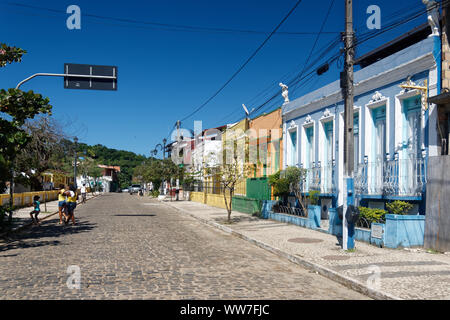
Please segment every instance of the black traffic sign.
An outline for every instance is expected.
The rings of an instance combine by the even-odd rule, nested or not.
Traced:
[[[117,66],[101,66],[95,65],[73,64],[66,63],[64,66],[64,74],[68,76],[64,76],[64,88],[69,89],[77,89],[100,90],[117,90]]]

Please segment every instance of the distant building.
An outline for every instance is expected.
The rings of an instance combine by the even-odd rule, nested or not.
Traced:
[[[102,176],[97,181],[103,192],[115,192],[119,189],[118,178],[118,174],[120,171],[120,166],[97,165],[99,168],[103,169]],[[77,176],[77,184],[78,188],[84,184],[94,189],[95,185],[95,180],[93,177],[85,176]]]

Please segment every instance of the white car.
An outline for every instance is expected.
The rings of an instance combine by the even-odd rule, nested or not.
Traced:
[[[141,190],[141,186],[138,184],[133,184],[130,188],[132,193],[137,193]]]
[[[129,192],[129,190],[127,187],[126,189],[121,189],[123,190],[120,192],[125,193]]]

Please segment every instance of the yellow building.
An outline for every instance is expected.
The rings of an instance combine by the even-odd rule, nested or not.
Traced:
[[[238,163],[242,165],[242,170],[244,170],[245,166],[248,162],[249,153],[247,132],[249,128],[249,123],[248,119],[243,119],[237,123],[229,126],[224,133],[222,139],[223,161],[230,163],[232,162],[234,157],[236,155]],[[237,183],[235,189],[235,195],[246,196],[246,179],[244,179]]]

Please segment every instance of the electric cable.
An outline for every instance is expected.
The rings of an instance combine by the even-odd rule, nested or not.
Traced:
[[[385,27],[379,31],[374,33],[375,32],[362,33],[363,39],[361,40],[357,39],[351,48],[355,48],[356,46],[361,44],[380,35],[393,29],[401,25],[409,22],[421,16],[428,11],[421,9],[408,14],[407,18],[402,17],[391,22]],[[259,110],[266,105],[276,97],[279,93],[276,94],[262,104],[257,108],[256,108],[254,112]],[[298,83],[304,79],[300,78],[297,81],[293,82],[294,87]],[[341,54],[340,52],[337,57],[335,56],[328,62],[333,61],[339,57]],[[450,0],[445,0],[438,4],[442,4],[449,3]],[[317,59],[310,65],[314,65],[319,59]],[[292,86],[291,82],[290,86]]]
[[[268,32],[255,30],[222,28],[218,27],[205,27],[173,24],[139,20],[99,15],[87,13],[83,13],[83,16],[91,18],[134,24],[134,25],[138,24],[156,27],[163,30],[170,31],[207,32],[239,34],[237,33],[256,34],[263,34],[267,35]],[[1,3],[5,5],[38,10],[51,12],[61,14],[68,14],[63,10],[54,9],[13,2]],[[280,31],[275,34],[282,35],[315,35],[317,32],[308,32]],[[335,34],[339,32],[325,31],[322,33],[331,34]],[[121,25],[117,26],[130,27],[132,26]]]
[[[188,115],[180,121],[183,121],[189,118],[199,111],[218,95],[244,68],[256,55],[270,39],[273,35],[281,26],[288,18],[302,1],[303,0],[298,0],[294,6],[269,35],[260,45],[253,53],[244,63],[216,92],[201,105]]]

